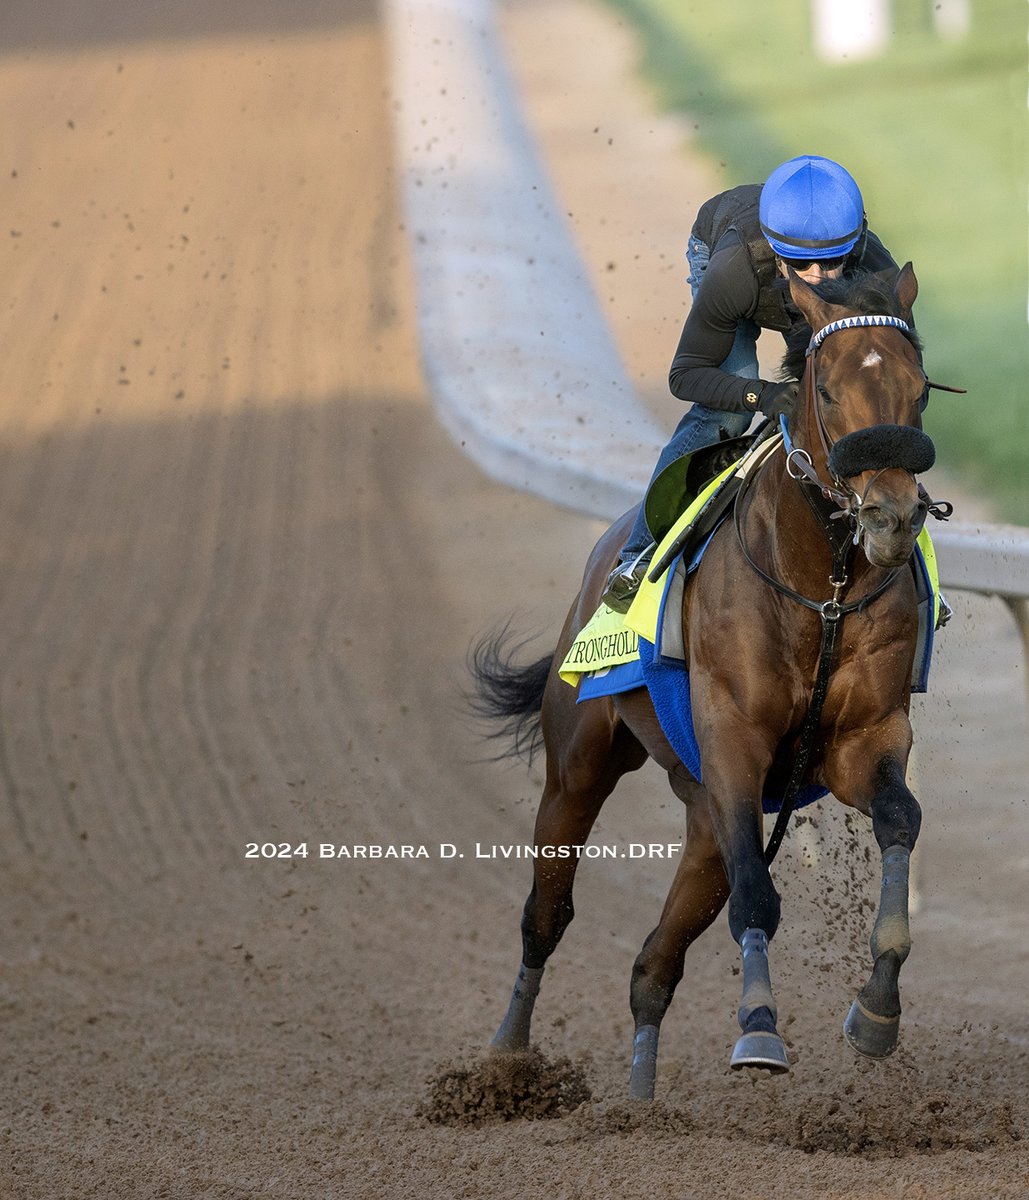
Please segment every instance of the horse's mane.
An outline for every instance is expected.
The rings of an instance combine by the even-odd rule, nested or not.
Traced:
[[[837,279],[824,281],[812,288],[820,298],[826,302],[843,307],[858,315],[879,314],[899,316],[899,305],[892,288],[892,281],[885,281],[874,273],[857,269]],[[779,373],[783,379],[801,379],[805,364],[805,352],[813,332],[802,316],[798,315],[786,336],[786,350]],[[788,290],[788,281],[784,279],[776,282],[777,287],[782,286],[786,291],[788,311],[794,311]],[[914,330],[907,337],[918,350],[922,349],[921,342]]]

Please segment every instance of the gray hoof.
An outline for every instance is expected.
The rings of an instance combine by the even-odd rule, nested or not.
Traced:
[[[889,1057],[896,1048],[898,1040],[900,1017],[882,1017],[870,1012],[855,999],[852,1005],[843,1026],[845,1037],[854,1050],[864,1056],[879,1059]]]
[[[734,1048],[730,1063],[731,1068],[738,1069],[746,1067],[768,1070],[774,1072],[788,1072],[790,1068],[785,1046],[778,1034],[764,1031],[758,1031],[743,1034],[738,1040]]]

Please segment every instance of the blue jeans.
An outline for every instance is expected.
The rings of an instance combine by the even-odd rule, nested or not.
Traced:
[[[732,438],[744,434],[752,421],[752,414],[725,412],[694,403],[680,421],[671,438],[661,453],[651,479],[651,483],[668,464],[697,449],[718,442],[723,428]],[[760,328],[747,318],[738,323],[736,335],[729,354],[721,365],[723,371],[748,379],[756,379],[760,375],[756,349]],[[710,258],[710,249],[702,240],[690,235],[686,256],[691,270],[687,280],[695,298]],[[630,562],[648,548],[653,539],[647,526],[642,502],[638,515],[620,556],[620,563]]]

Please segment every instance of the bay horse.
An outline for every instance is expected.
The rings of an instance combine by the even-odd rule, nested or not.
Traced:
[[[597,542],[554,653],[524,667],[513,663],[500,637],[484,638],[471,654],[481,713],[505,720],[517,752],[545,747],[545,783],[535,825],[534,877],[521,922],[523,954],[510,1005],[491,1045],[503,1053],[528,1049],[532,1014],[546,963],[573,916],[572,889],[578,858],[541,856],[539,848],[581,846],[620,777],[655,759],[687,811],[685,844],[660,918],[635,960],[629,993],[635,1029],[629,1092],[637,1100],[654,1098],[659,1028],[684,971],[685,952],[728,902],[728,926],[742,953],[742,996],[731,1066],[789,1070],[769,975],[768,948],[780,921],[780,899],[771,877],[763,833],[762,797],[766,784],[783,783],[794,772],[805,720],[810,727],[801,783],[818,784],[869,818],[883,858],[880,902],[871,937],[872,972],[844,1021],[845,1036],[858,1053],[880,1059],[897,1044],[900,1013],[899,972],[909,953],[908,866],[921,824],[920,806],[904,780],[912,738],[908,707],[918,622],[915,582],[909,559],[932,502],[914,476],[932,465],[935,449],[920,424],[929,386],[910,319],[918,283],[909,262],[887,283],[864,273],[812,288],[791,271],[788,290],[808,327],[798,400],[779,447],[749,476],[736,498],[735,520],[721,523],[684,593],[682,626],[703,782],[690,775],[664,735],[646,688],[582,702],[557,672],[573,639],[594,613],[636,510],[623,515]]]

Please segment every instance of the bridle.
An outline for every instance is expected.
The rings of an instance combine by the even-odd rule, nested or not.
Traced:
[[[830,482],[823,481],[816,470],[810,452],[793,444],[784,414],[779,418],[788,474],[800,487],[829,543],[833,558],[833,568],[829,580],[834,592],[831,601],[817,601],[809,599],[767,573],[753,558],[746,545],[742,527],[743,500],[756,471],[745,480],[737,495],[734,507],[734,521],[740,547],[750,567],[773,588],[808,608],[824,614],[827,608],[840,616],[863,608],[886,589],[900,568],[895,568],[870,594],[844,604],[840,602],[840,596],[848,581],[846,568],[852,548],[857,545],[860,535],[859,514],[871,488],[870,483],[863,498],[841,473],[833,469],[834,452],[846,439],[835,441],[828,431],[817,398],[817,352],[823,341],[834,332],[854,327],[891,326],[910,334],[909,325],[896,316],[874,314],[841,318],[823,327],[811,337],[805,354],[810,360],[805,374],[805,398],[812,408],[820,444],[828,466]],[[911,444],[901,450],[898,463],[885,462],[875,470],[872,483],[885,470],[898,466],[914,474],[916,469],[928,469],[921,462],[931,465],[931,440],[919,430],[911,428]],[[945,520],[953,506],[930,503],[933,514]],[[889,431],[904,431],[910,427],[886,426]],[[840,536],[840,520],[845,520],[844,537]],[[823,501],[839,506],[833,511]],[[926,379],[926,391],[931,386]]]
[[[751,569],[777,592],[819,614],[821,621],[821,640],[816,678],[808,710],[798,735],[797,751],[777,819],[765,850],[765,861],[770,864],[778,851],[807,770],[831,676],[839,634],[845,615],[863,610],[890,587],[904,566],[892,569],[870,592],[846,602],[840,599],[849,581],[847,563],[861,535],[860,512],[876,479],[883,471],[897,467],[908,470],[912,475],[932,464],[932,442],[921,431],[908,426],[871,427],[897,433],[899,462],[884,462],[876,470],[863,498],[834,465],[847,438],[859,438],[851,444],[857,454],[871,454],[871,443],[861,430],[835,442],[827,430],[817,397],[817,352],[823,341],[834,332],[852,327],[892,326],[910,335],[910,326],[897,316],[874,314],[846,317],[830,323],[813,334],[806,350],[805,399],[813,407],[817,432],[830,476],[829,483],[819,477],[809,452],[793,444],[784,414],[779,417],[788,475],[797,482],[829,544],[833,558],[829,581],[833,596],[823,601],[810,599],[768,573],[752,558],[743,534],[744,497],[759,470],[746,473],[734,502],[734,524],[740,550]],[[919,494],[932,516],[946,520],[954,509],[948,502],[933,502],[919,483]],[[949,391],[963,391],[934,384],[925,378],[924,399],[931,387]]]
[[[792,479],[816,489],[823,498],[838,505],[838,510],[830,515],[833,520],[846,519],[856,546],[860,537],[860,510],[878,478],[886,470],[897,466],[913,474],[932,465],[931,441],[920,431],[908,426],[890,426],[894,438],[906,441],[896,462],[886,462],[877,467],[862,497],[842,473],[834,470],[834,442],[827,429],[821,407],[817,402],[817,351],[828,336],[843,329],[869,327],[896,327],[907,335],[911,334],[910,326],[900,318],[883,314],[869,314],[841,318],[826,325],[812,335],[804,355],[811,360],[805,375],[806,400],[811,404],[820,445],[828,466],[830,482],[820,480],[808,451],[793,445],[784,416],[779,418],[787,455],[786,468]],[[919,482],[918,492],[929,513],[938,519],[947,520],[954,508],[949,502],[934,502]],[[930,389],[961,393],[965,390],[932,383],[923,373],[924,387],[919,403],[920,411],[926,406]],[[846,437],[861,437],[860,432]]]

